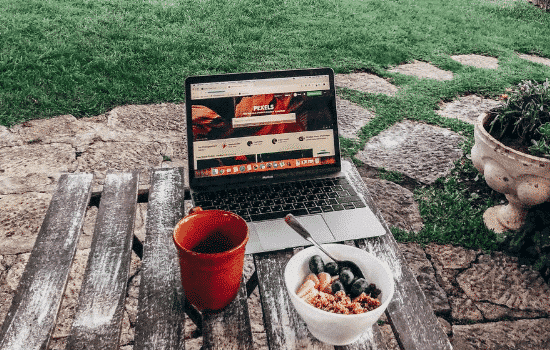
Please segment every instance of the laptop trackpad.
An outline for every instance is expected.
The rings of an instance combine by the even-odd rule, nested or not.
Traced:
[[[312,245],[307,241],[285,223],[283,218],[276,220],[261,222],[254,222],[250,224],[255,226],[261,245],[266,251],[290,248],[299,246]],[[307,229],[315,240],[320,243],[333,242],[334,238],[323,219],[320,215],[313,215],[311,216],[305,216],[297,217],[298,221]]]
[[[387,232],[378,219],[370,209],[366,208],[357,209],[333,212],[328,212],[322,214],[327,224],[335,238],[338,241],[357,239],[384,235]]]

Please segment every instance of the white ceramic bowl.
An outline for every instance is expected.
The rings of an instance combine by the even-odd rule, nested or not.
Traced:
[[[296,292],[303,282],[305,277],[310,274],[309,265],[310,258],[315,255],[320,255],[325,263],[333,261],[314,246],[304,249],[292,257],[287,264],[284,273],[285,283],[291,300],[299,315],[305,322],[312,335],[321,341],[333,345],[345,345],[350,344],[359,339],[363,333],[369,330],[380,317],[393,297],[394,289],[394,283],[393,276],[387,264],[383,262],[371,254],[361,249],[341,244],[323,244],[322,246],[337,259],[353,261],[361,270],[367,282],[376,284],[377,288],[381,290],[380,300],[381,304],[377,309],[361,314],[347,315],[332,313],[316,308],[297,296]]]

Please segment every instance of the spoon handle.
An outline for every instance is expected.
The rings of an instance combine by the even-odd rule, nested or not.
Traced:
[[[334,259],[323,247],[314,240],[310,234],[298,221],[292,214],[288,214],[285,218],[285,222],[293,229],[305,239],[312,243],[313,244],[329,257],[334,261],[336,262],[339,260]]]

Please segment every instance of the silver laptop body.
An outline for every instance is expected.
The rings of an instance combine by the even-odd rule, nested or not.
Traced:
[[[205,209],[221,209],[233,211],[247,220],[250,231],[250,238],[246,248],[247,254],[311,245],[284,223],[284,216],[291,211],[318,242],[325,243],[383,235],[386,230],[365,203],[364,199],[347,184],[340,159],[333,70],[326,68],[312,69],[197,76],[186,78],[186,103],[189,163],[188,167],[191,193],[194,204]],[[304,204],[297,203],[291,202],[301,198]]]

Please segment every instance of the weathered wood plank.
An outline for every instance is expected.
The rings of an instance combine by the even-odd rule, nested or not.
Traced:
[[[152,349],[174,350],[184,349],[184,341],[185,299],[180,277],[180,270],[177,251],[172,238],[173,229],[179,220],[184,217],[184,168],[174,168],[172,169],[155,169],[151,175],[151,187],[148,205],[146,233],[141,271],[141,276],[137,322],[135,332],[135,350]]]
[[[122,315],[127,285],[127,281],[131,258],[131,252],[139,176],[137,171],[129,173],[108,173],[105,180],[104,190],[99,207],[94,234],[83,283],[79,298],[79,304],[68,340],[67,349],[117,349],[120,336]]]
[[[286,250],[282,251],[270,252],[253,255],[254,259],[258,280],[267,339],[270,349],[311,349],[326,350],[333,349],[333,346],[321,342],[314,338],[309,332],[306,325],[296,312],[289,298],[284,281],[284,271],[286,264],[294,254],[292,250]]]
[[[375,323],[372,328],[362,335],[360,339],[353,343],[349,345],[345,346],[335,346],[335,350],[387,350],[382,334],[377,323]],[[354,240],[350,240],[341,243],[352,246],[357,246]]]
[[[447,349],[453,349],[449,341],[419,285],[398,247],[396,242],[388,227],[374,203],[356,168],[346,161],[344,168],[351,183],[366,200],[369,206],[384,225],[387,231],[385,235],[368,239],[356,241],[360,247],[370,252],[388,264],[393,274],[396,284],[393,298],[386,311],[387,315],[391,322],[397,341],[404,350]]]
[[[384,340],[380,331],[376,323],[372,328],[372,329],[366,332],[355,342],[349,345],[345,346],[335,346],[335,350],[387,350]]]
[[[55,325],[55,320],[59,309],[73,259],[76,252],[77,242],[81,232],[87,205],[90,199],[93,174],[71,174],[61,176],[59,180],[32,252],[23,274],[17,291],[0,333],[0,350],[23,350],[46,349]]]
[[[215,349],[234,350],[240,350],[253,349],[253,342],[247,300],[246,283],[242,280],[237,296],[225,309],[217,313],[203,313],[203,350]]]

